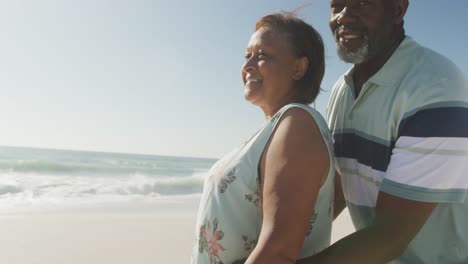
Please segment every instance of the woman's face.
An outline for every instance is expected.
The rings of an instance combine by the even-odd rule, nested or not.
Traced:
[[[246,61],[242,68],[242,77],[244,85],[244,95],[245,99],[258,106],[265,108],[274,108],[279,106],[295,96],[294,81],[293,77],[296,63],[296,57],[290,47],[287,39],[282,34],[269,29],[261,28],[252,35],[247,47]]]

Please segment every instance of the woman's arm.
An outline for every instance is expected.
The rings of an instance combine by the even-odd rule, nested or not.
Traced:
[[[257,245],[245,263],[252,264],[259,264],[266,263],[270,264],[291,263],[295,262],[300,253],[310,221],[318,193],[327,176],[330,162],[326,145],[314,120],[309,113],[302,109],[292,108],[284,114],[265,149],[260,162],[260,169],[262,181],[262,201],[263,219],[261,232]]]

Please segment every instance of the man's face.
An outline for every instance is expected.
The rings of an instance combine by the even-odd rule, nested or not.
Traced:
[[[393,35],[394,25],[392,19],[392,14],[394,5],[393,0],[331,0],[331,8],[330,27],[335,37],[339,57],[344,61],[349,63],[358,64],[362,63],[378,55],[386,50],[392,43],[391,39]]]

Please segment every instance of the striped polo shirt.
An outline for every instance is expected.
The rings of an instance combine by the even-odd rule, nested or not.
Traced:
[[[393,263],[468,263],[468,87],[464,75],[451,61],[430,49],[423,47],[407,36],[384,66],[364,84],[358,97],[355,96],[352,77],[353,67],[338,80],[332,92],[327,111],[329,125],[333,134],[335,155],[337,159],[337,171],[341,174],[344,195],[354,224],[358,230],[373,223],[377,198],[380,191],[403,198],[417,201],[438,203],[431,216],[400,258]]]

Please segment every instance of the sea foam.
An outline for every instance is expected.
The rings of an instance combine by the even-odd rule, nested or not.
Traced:
[[[59,205],[126,201],[164,199],[170,197],[174,197],[199,195],[202,191],[205,175],[215,160],[207,159],[124,154],[45,150],[11,148],[0,147],[0,208],[28,205],[55,204]]]

